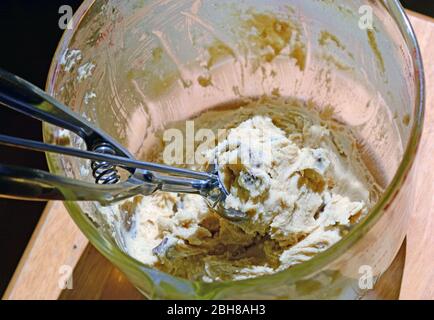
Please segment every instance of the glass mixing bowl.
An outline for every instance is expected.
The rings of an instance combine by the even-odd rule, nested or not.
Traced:
[[[357,299],[366,294],[363,277],[372,272],[374,282],[387,270],[403,242],[414,199],[412,166],[421,134],[424,110],[424,83],[422,62],[414,33],[399,2],[394,0],[373,1],[259,0],[234,1],[230,0],[142,0],[118,1],[86,0],[74,15],[72,29],[65,32],[52,63],[47,84],[47,92],[86,117],[114,137],[140,159],[155,141],[155,133],[176,121],[188,119],[207,109],[247,97],[277,94],[309,101],[352,129],[363,158],[384,191],[372,211],[337,244],[306,262],[279,273],[248,280],[210,283],[188,281],[156,270],[135,260],[124,253],[121,228],[110,228],[97,203],[66,203],[70,215],[93,245],[126,275],[133,284],[148,298],[214,299],[221,298],[250,299],[338,298]],[[51,172],[92,181],[88,162],[62,156],[48,155]],[[44,135],[48,143],[63,133],[56,127],[44,126]],[[78,139],[71,139],[74,145],[80,146]]]

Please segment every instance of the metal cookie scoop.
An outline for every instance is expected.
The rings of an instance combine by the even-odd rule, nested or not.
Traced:
[[[207,172],[200,172],[153,163],[138,161],[121,145],[108,135],[32,84],[12,74],[0,69],[0,104],[37,119],[74,132],[84,140],[87,150],[82,150],[4,135],[0,135],[0,144],[38,151],[62,154],[91,160],[91,166],[95,184],[55,175],[39,170],[0,164],[0,197],[5,197],[28,200],[96,201],[106,205],[140,194],[145,195],[150,195],[159,190],[167,192],[198,194],[204,197],[211,208],[215,209],[222,217],[234,221],[246,219],[246,214],[236,210],[224,208],[224,202],[228,193],[219,176],[218,169],[215,165]],[[124,169],[128,174],[128,178],[122,182],[118,168]]]

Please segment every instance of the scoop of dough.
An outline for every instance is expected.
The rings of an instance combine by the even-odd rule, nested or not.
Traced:
[[[348,198],[337,195],[331,195],[328,191],[332,164],[329,158],[329,152],[323,148],[300,148],[288,138],[284,131],[275,126],[270,118],[262,116],[255,116],[229,131],[227,138],[214,149],[207,153],[208,161],[217,163],[223,180],[230,193],[225,204],[226,208],[231,208],[245,212],[249,215],[249,221],[240,224],[241,229],[249,234],[269,235],[283,246],[294,244],[321,226],[329,226],[338,223],[344,225],[348,224],[350,217],[360,211],[365,205],[361,202],[352,202]],[[326,132],[315,127],[314,134],[322,136],[328,136]]]

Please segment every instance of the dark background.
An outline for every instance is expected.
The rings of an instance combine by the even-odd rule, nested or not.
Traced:
[[[62,5],[69,4],[75,11],[83,0],[0,0],[0,67],[18,75],[42,88],[46,87],[45,82],[52,58],[62,34],[58,26],[59,13],[58,8]],[[0,296],[2,295],[17,265],[46,203],[29,202],[0,199]],[[33,139],[42,139],[40,123],[0,106],[0,134],[8,134]],[[12,164],[37,168],[47,170],[45,156],[42,154],[7,148],[0,146],[0,163]],[[434,17],[434,0],[402,0],[401,2],[408,8]]]

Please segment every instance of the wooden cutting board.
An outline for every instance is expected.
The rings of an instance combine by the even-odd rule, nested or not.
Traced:
[[[47,206],[8,287],[2,299],[143,299],[136,289],[131,285],[121,272],[91,246],[88,241],[73,222],[61,202],[51,202]],[[410,17],[418,37],[424,59],[427,84],[427,112],[422,144],[416,164],[418,171],[416,201],[417,205],[412,216],[406,241],[391,267],[383,277],[370,297],[376,297],[390,299],[434,299],[434,151],[434,19],[410,12]],[[73,290],[60,289],[59,283],[65,276],[73,268]]]

